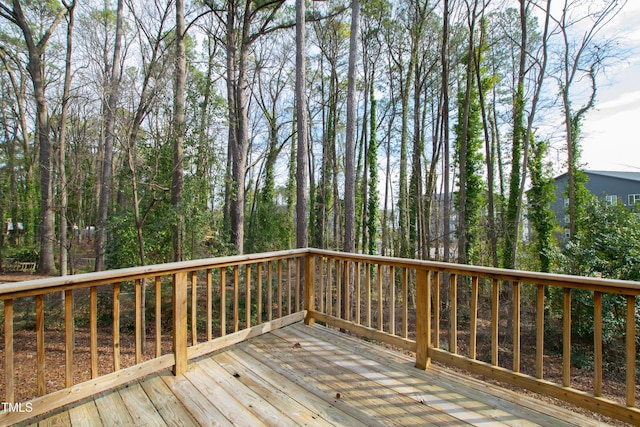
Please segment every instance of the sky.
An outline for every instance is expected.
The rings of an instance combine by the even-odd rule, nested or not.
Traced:
[[[619,35],[629,50],[629,57],[598,78],[598,92],[595,109],[588,113],[583,124],[582,159],[586,164],[586,169],[595,170],[619,170],[640,172],[640,24],[640,0],[629,0],[622,12],[609,25],[605,33]]]

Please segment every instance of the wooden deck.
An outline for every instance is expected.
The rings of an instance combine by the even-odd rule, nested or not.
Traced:
[[[135,425],[166,426],[225,425],[246,426],[346,425],[361,426],[401,425],[406,426],[508,425],[517,426],[543,425],[547,426],[598,425],[596,422],[564,409],[546,405],[517,393],[432,368],[425,372],[413,367],[416,360],[320,326],[308,326],[298,323],[236,345],[191,363],[183,376],[174,376],[168,371],[160,372],[123,387],[103,393],[29,422],[24,425],[89,426]]]

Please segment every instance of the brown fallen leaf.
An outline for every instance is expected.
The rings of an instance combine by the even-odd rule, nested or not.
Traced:
[[[335,397],[338,399],[342,398],[341,397],[341,394],[340,393],[336,393]]]
[[[301,344],[298,342],[294,344],[293,344],[292,348],[301,348]]]

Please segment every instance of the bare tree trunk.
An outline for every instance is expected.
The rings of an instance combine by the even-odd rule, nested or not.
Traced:
[[[296,173],[296,248],[304,248],[308,247],[308,229],[307,172],[308,163],[307,158],[308,153],[307,132],[306,74],[305,12],[305,0],[296,0],[296,64],[295,89],[297,140]],[[299,277],[299,294],[303,294],[303,280]],[[302,275],[306,274],[303,270]]]
[[[450,258],[450,218],[451,214],[450,205],[450,158],[449,135],[449,43],[448,39],[449,23],[449,0],[444,0],[443,11],[443,37],[441,51],[442,77],[442,94],[443,98],[442,105],[442,138],[444,149],[444,165],[443,228],[443,248],[444,252],[443,257],[443,262],[449,262]]]
[[[173,232],[174,261],[183,261],[184,220],[184,216],[181,205],[184,189],[184,166],[183,162],[184,150],[185,116],[185,96],[186,74],[185,33],[184,6],[184,0],[176,0],[176,59],[174,105],[174,119],[173,136],[174,152],[171,191],[171,202],[176,218],[176,225]]]
[[[66,175],[66,123],[67,119],[69,94],[72,76],[71,75],[71,63],[73,43],[74,14],[76,3],[74,0],[68,5],[64,2],[68,12],[67,43],[67,49],[65,61],[65,73],[61,115],[59,137],[59,159],[60,189],[60,231],[59,235],[60,251],[60,276],[67,276],[68,260],[67,252],[68,248],[67,237],[67,216],[68,194]]]
[[[124,4],[123,0],[118,0],[117,6],[115,42],[113,59],[108,87],[109,89],[107,107],[105,121],[105,136],[103,160],[101,175],[102,177],[102,186],[100,194],[96,232],[95,248],[96,252],[95,271],[102,271],[105,267],[106,231],[107,219],[111,201],[113,156],[113,147],[115,135],[115,116],[119,91],[122,37],[123,37],[123,14]]]

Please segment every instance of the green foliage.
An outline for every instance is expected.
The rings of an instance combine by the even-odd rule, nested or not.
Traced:
[[[593,199],[584,208],[583,223],[590,226],[580,227],[574,240],[568,243],[562,252],[557,255],[560,272],[577,275],[639,281],[640,277],[640,219],[638,212],[619,205],[607,206],[605,201]],[[623,340],[626,323],[626,303],[625,296],[603,293],[603,342],[608,348],[610,357],[617,352],[623,353]],[[592,291],[574,290],[572,294],[572,323],[573,333],[582,338],[591,340],[593,336],[593,317],[594,307]],[[557,313],[561,313],[562,299],[562,291],[558,289],[550,297],[553,310]],[[636,304],[636,323],[640,318],[640,313]]]
[[[636,211],[627,208],[620,204],[609,206],[602,200],[593,199],[584,206],[584,213],[581,220],[583,225],[578,231],[575,240],[568,243],[560,257],[560,264],[562,272],[570,274],[601,277],[625,280],[640,280],[640,220]]]
[[[551,173],[551,165],[544,160],[548,149],[548,143],[544,141],[537,141],[532,137],[531,146],[531,157],[528,165],[531,181],[531,188],[527,194],[528,205],[527,216],[535,233],[533,237],[535,252],[539,261],[538,270],[544,272],[549,272],[553,247],[553,232],[555,225],[555,216],[551,206],[555,198],[555,191],[554,180]]]

